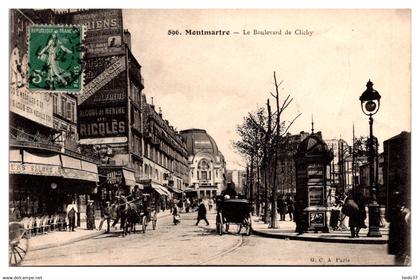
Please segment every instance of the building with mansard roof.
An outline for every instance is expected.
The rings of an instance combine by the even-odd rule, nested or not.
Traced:
[[[190,129],[186,130],[180,131],[182,137],[186,145],[188,153],[189,175],[191,186],[197,193],[199,197],[212,197],[222,192],[225,187],[226,175],[226,163],[223,155],[219,150],[215,140],[203,129]]]

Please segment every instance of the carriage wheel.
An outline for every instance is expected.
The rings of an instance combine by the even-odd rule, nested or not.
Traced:
[[[29,239],[27,234],[23,234],[23,236],[19,239],[12,240],[9,244],[9,264],[12,266],[18,265],[24,258],[28,251],[29,245]]]
[[[247,236],[251,235],[252,227],[252,221],[250,216],[249,216],[246,221],[247,221],[246,230],[246,234]]]
[[[157,221],[157,215],[155,211],[152,219],[152,229],[154,230],[156,229]]]
[[[242,228],[242,224],[238,224],[238,229],[237,234],[240,234]]]
[[[146,231],[147,224],[147,220],[146,216],[143,216],[142,221],[142,230],[144,234]]]
[[[222,235],[223,233],[223,225],[222,220],[223,222],[222,215],[223,214],[219,213],[216,218],[216,230],[219,235]]]

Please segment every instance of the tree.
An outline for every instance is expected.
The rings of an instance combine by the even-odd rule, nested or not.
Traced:
[[[240,137],[240,140],[233,143],[234,148],[242,155],[243,155],[248,163],[247,164],[247,190],[248,198],[253,202],[254,187],[253,189],[254,181],[254,175],[256,174],[257,183],[256,204],[257,216],[260,212],[260,178],[261,160],[263,156],[263,150],[264,142],[262,137],[264,136],[264,128],[266,124],[266,117],[264,108],[260,107],[255,113],[250,113],[243,119],[243,123],[237,127],[237,132]],[[255,172],[254,173],[254,167],[255,165]]]
[[[259,108],[255,114],[248,113],[242,124],[238,126],[237,130],[240,140],[234,143],[234,146],[239,153],[245,156],[246,160],[250,162],[250,167],[249,176],[252,179],[254,175],[253,169],[254,161],[256,166],[257,181],[257,214],[259,214],[261,188],[260,190],[260,173],[263,177],[264,183],[264,193],[265,209],[264,221],[268,222],[270,213],[268,211],[271,196],[271,227],[276,227],[277,189],[277,171],[279,158],[288,152],[287,138],[285,136],[291,126],[300,115],[299,113],[292,121],[286,122],[281,119],[282,114],[293,100],[289,95],[280,103],[280,93],[279,88],[282,82],[278,83],[275,71],[274,76],[275,94],[270,92],[271,96],[275,98],[276,110],[273,114],[272,112],[269,98],[266,104],[267,109]],[[250,194],[249,197],[253,199],[253,180],[249,181]]]

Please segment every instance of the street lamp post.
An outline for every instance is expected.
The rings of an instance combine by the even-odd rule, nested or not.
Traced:
[[[369,116],[369,152],[369,176],[370,198],[370,202],[368,206],[369,210],[369,226],[368,237],[382,237],[379,229],[380,225],[380,207],[377,201],[377,179],[374,175],[374,162],[375,154],[373,146],[373,118],[372,116],[378,112],[380,105],[380,100],[381,96],[373,87],[373,83],[369,80],[366,86],[367,88],[360,97],[361,106],[362,110],[365,115]]]

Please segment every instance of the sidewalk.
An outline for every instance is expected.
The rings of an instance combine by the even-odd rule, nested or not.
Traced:
[[[104,222],[103,228],[101,231],[95,230],[86,230],[86,222],[82,221],[81,223],[81,227],[76,228],[74,232],[64,231],[51,231],[47,234],[43,234],[35,235],[30,238],[29,245],[29,250],[34,251],[46,249],[70,244],[76,242],[96,237],[105,233],[106,229],[106,222]],[[157,213],[158,220],[165,217],[170,216],[169,210]],[[96,219],[95,224],[96,228],[99,228],[100,219]]]
[[[265,237],[274,238],[293,240],[297,240],[319,242],[345,243],[370,244],[386,244],[388,241],[388,228],[379,228],[383,237],[367,237],[368,229],[360,229],[359,238],[350,238],[350,231],[331,231],[328,233],[316,232],[309,232],[299,235],[295,231],[295,223],[291,221],[278,221],[278,229],[269,229],[268,224],[264,224],[258,217],[253,217],[252,226],[253,234]]]

